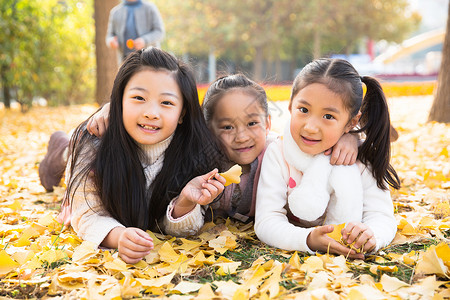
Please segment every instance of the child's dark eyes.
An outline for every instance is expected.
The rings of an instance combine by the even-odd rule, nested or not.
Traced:
[[[258,122],[254,121],[253,122],[249,122],[248,125],[249,126],[254,126],[258,124]]]
[[[222,129],[227,130],[231,130],[234,128],[230,125],[226,125],[222,127]]]
[[[143,97],[139,96],[133,96],[132,98],[137,100],[140,101],[145,101],[145,99]]]
[[[300,106],[299,111],[303,113],[307,113],[308,111],[308,109],[304,107],[301,107]]]
[[[173,102],[167,100],[165,101],[160,102],[164,105],[174,105]]]
[[[335,118],[330,114],[325,114],[324,117],[325,119],[330,120]]]

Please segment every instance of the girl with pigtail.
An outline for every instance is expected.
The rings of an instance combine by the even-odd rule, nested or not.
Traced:
[[[349,62],[339,59],[320,59],[310,63],[299,73],[294,82],[289,107],[291,118],[281,138],[269,145],[265,153],[258,185],[255,218],[255,231],[259,239],[270,245],[288,250],[296,250],[312,253],[319,251],[347,255],[352,258],[364,258],[364,253],[373,252],[388,245],[395,236],[396,226],[389,186],[399,189],[400,181],[390,162],[390,121],[388,108],[384,94],[378,82],[373,78],[365,76],[361,77]],[[332,166],[323,152],[333,146],[343,134],[349,132],[362,132],[366,138],[359,148],[357,164],[352,166]],[[327,234],[332,232],[334,228],[331,224],[347,223],[341,232],[343,240],[348,247],[332,239]],[[368,90],[363,100],[363,82]],[[353,130],[359,122],[359,130]],[[361,249],[360,254],[354,249]]]

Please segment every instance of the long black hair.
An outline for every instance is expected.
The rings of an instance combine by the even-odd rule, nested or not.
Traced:
[[[157,223],[163,216],[170,201],[180,193],[182,189],[192,178],[209,172],[223,161],[223,155],[207,127],[200,107],[196,85],[193,73],[186,65],[165,51],[152,47],[137,51],[128,56],[120,68],[114,82],[110,102],[109,126],[101,139],[91,136],[86,130],[86,121],[79,125],[71,139],[71,162],[69,183],[66,196],[70,199],[80,185],[88,176],[92,176],[96,191],[105,210],[115,219],[127,227],[138,227],[142,229],[157,229]],[[148,189],[145,175],[141,160],[144,156],[136,142],[127,132],[123,124],[123,108],[122,104],[125,87],[132,76],[145,69],[170,71],[179,86],[183,100],[183,122],[177,126],[171,142],[166,150],[162,168]],[[86,147],[97,147],[92,156],[86,156]],[[87,160],[80,163],[80,159]]]
[[[290,101],[305,87],[311,84],[316,83],[324,84],[328,89],[341,96],[344,101],[344,105],[350,113],[350,119],[357,115],[361,110],[360,129],[353,132],[364,132],[366,136],[365,141],[360,146],[358,150],[358,158],[363,164],[371,166],[372,174],[377,182],[377,186],[382,189],[388,189],[387,184],[396,189],[400,188],[400,181],[396,172],[390,164],[390,141],[389,137],[390,129],[390,120],[387,102],[381,86],[377,80],[368,76],[361,77],[355,69],[348,61],[340,59],[334,59],[323,58],[314,61],[305,66],[295,79],[293,85]],[[363,91],[362,82],[366,85],[367,90],[363,100]]]

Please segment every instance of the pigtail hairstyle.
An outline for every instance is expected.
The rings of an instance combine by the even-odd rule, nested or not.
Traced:
[[[367,87],[367,91],[363,101],[363,91],[361,78],[355,69],[348,61],[340,59],[332,59],[324,58],[313,61],[303,68],[294,80],[290,103],[292,106],[292,100],[298,94],[300,90],[313,83],[319,83],[324,85],[329,89],[342,97],[345,106],[350,113],[350,118],[356,116],[360,110],[361,114],[360,122],[361,128],[352,132],[364,132],[367,138],[358,149],[358,159],[366,165],[370,165],[372,174],[376,180],[379,188],[386,190],[387,186],[386,183],[397,189],[400,187],[400,181],[394,169],[389,163],[390,157],[390,142],[389,138],[390,122],[388,107],[384,94],[380,85],[375,79],[367,76],[362,78]]]
[[[390,120],[387,102],[381,86],[377,80],[369,76],[365,76],[360,79],[366,86],[367,90],[360,110],[361,114],[360,122],[361,128],[357,131],[366,133],[366,138],[362,145],[359,147],[358,158],[364,164],[370,163],[373,175],[376,178],[378,187],[382,189],[387,189],[386,183],[396,189],[400,189],[400,181],[394,169],[389,163],[390,157]]]
[[[136,51],[128,56],[117,73],[112,90],[109,120],[109,125],[104,135],[101,139],[90,135],[86,129],[87,120],[77,128],[71,140],[71,178],[69,182],[67,197],[72,197],[80,183],[89,176],[93,176],[95,189],[104,208],[112,217],[127,227],[137,227],[144,230],[157,228],[157,221],[162,218],[170,201],[179,194],[186,183],[196,176],[207,173],[215,167],[220,160],[221,154],[205,124],[198,100],[198,96],[193,73],[173,56],[159,49],[151,47],[143,50]],[[146,156],[136,142],[126,131],[123,122],[123,95],[126,85],[132,76],[145,69],[170,72],[179,86],[183,99],[183,122],[178,125],[171,142],[165,152],[164,162],[161,170],[148,190],[145,174],[141,161]],[[83,168],[74,175],[75,166],[80,158],[80,153],[84,152],[85,147],[98,149],[92,157],[87,157],[86,162],[82,162]]]

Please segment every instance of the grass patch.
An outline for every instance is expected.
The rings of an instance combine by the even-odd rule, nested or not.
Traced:
[[[438,245],[440,241],[435,239],[424,239],[419,242],[407,243],[395,245],[390,245],[382,251],[386,252],[402,254],[404,253],[408,253],[412,251],[424,251],[433,245]]]
[[[397,262],[392,262],[388,261],[383,263],[372,262],[370,266],[363,267],[351,264],[350,269],[354,274],[353,278],[357,278],[364,274],[367,274],[373,277],[376,282],[380,282],[379,281],[384,273],[392,277],[395,277],[402,281],[407,283],[411,283],[414,275],[414,266],[409,266],[405,264]],[[370,271],[370,267],[374,265],[385,266],[396,266],[398,270],[394,272],[389,272],[385,271],[377,270],[375,274]]]

